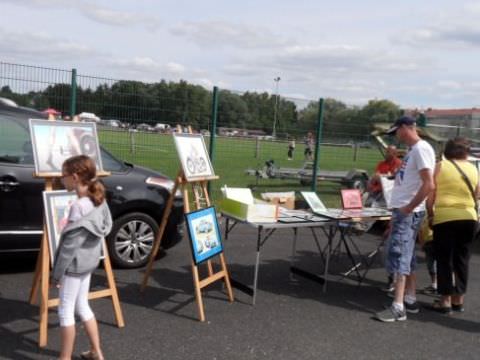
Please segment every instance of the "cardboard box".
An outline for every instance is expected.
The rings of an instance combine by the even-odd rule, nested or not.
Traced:
[[[219,202],[219,210],[223,213],[248,222],[276,222],[278,218],[278,205],[268,203],[260,200],[254,199],[250,189],[246,188],[224,188],[223,190],[225,198]]]
[[[288,209],[295,209],[295,194],[292,190],[292,192],[274,192],[262,193],[261,195],[264,200],[270,203],[278,205]]]

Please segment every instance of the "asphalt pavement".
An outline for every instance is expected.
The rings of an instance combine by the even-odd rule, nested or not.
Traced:
[[[103,348],[107,359],[344,359],[479,359],[480,338],[480,296],[479,251],[472,256],[470,286],[465,305],[466,313],[449,316],[438,314],[424,308],[417,314],[409,315],[406,322],[382,323],[373,319],[373,314],[392,300],[378,289],[385,284],[386,277],[379,256],[360,287],[354,279],[331,276],[326,293],[317,282],[291,274],[292,230],[282,230],[273,235],[262,247],[256,306],[251,305],[251,297],[234,288],[235,302],[230,304],[220,282],[203,291],[206,322],[199,322],[194,294],[190,261],[190,248],[186,239],[157,260],[145,294],[139,291],[145,269],[125,270],[114,269],[126,326],[120,330],[115,325],[111,301],[104,299],[92,300],[91,305],[99,322]],[[51,310],[49,317],[48,346],[43,349],[38,349],[38,307],[29,304],[27,300],[31,286],[36,257],[24,255],[0,255],[0,359],[54,359],[58,357],[60,345],[58,318],[55,310]],[[246,283],[252,283],[256,243],[256,231],[239,225],[225,243],[225,254],[232,277]],[[322,261],[310,231],[304,229],[299,232],[298,250],[295,264],[303,269],[315,272],[321,271]],[[376,248],[380,238],[366,234],[358,237],[356,241],[364,254]],[[350,266],[342,248],[332,262],[331,270],[336,273]],[[419,251],[420,269],[418,275],[418,288],[429,285],[423,254]],[[86,338],[79,325],[75,355],[89,347]],[[102,270],[97,270],[91,283],[94,288],[101,288],[106,281]],[[435,298],[420,293],[417,298],[425,306]]]

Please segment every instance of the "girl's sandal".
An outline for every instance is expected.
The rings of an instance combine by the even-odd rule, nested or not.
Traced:
[[[100,357],[97,353],[91,350],[83,352],[80,355],[81,359],[88,360],[104,360],[104,359]]]

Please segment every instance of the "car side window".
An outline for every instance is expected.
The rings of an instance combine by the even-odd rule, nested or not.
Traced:
[[[103,149],[101,149],[102,164],[105,171],[114,172],[121,172],[125,171],[123,163],[118,160],[111,155],[106,151]]]
[[[19,164],[33,164],[33,153],[29,134],[28,130],[17,122],[7,117],[2,117],[0,123],[0,162]]]

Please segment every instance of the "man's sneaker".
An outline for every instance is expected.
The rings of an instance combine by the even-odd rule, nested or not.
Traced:
[[[420,307],[417,301],[413,302],[415,303],[410,304],[406,302],[404,302],[404,305],[406,312],[412,313],[414,314],[419,313],[420,309]]]
[[[375,314],[375,318],[379,320],[379,321],[386,322],[404,321],[408,318],[407,317],[405,310],[398,310],[392,305],[386,309]]]

